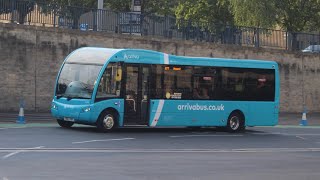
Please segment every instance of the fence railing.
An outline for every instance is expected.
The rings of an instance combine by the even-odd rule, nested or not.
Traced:
[[[123,34],[132,34],[142,36],[155,36],[172,39],[178,39],[200,41],[221,44],[232,44],[241,46],[262,47],[290,50],[301,50],[311,45],[320,44],[320,34],[306,33],[292,33],[280,30],[266,29],[251,27],[244,27],[232,26],[214,23],[208,23],[179,20],[174,17],[166,16],[146,15],[135,13],[126,13],[107,10],[101,10],[89,8],[66,6],[61,7],[54,4],[49,4],[35,3],[34,1],[18,0],[0,0],[0,22],[52,27],[59,28],[78,29],[84,31],[102,31]]]

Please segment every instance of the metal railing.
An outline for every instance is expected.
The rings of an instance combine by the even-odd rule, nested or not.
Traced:
[[[181,20],[168,16],[145,15],[136,13],[126,13],[107,10],[101,10],[81,7],[65,6],[61,7],[56,5],[50,4],[35,3],[34,1],[18,0],[0,0],[0,22],[9,23],[13,23],[60,28],[77,29],[84,31],[100,31],[117,33],[122,34],[132,34],[142,36],[155,36],[172,39],[180,39],[215,43],[220,44],[229,44],[252,47],[261,47],[290,50],[301,50],[311,45],[320,44],[320,34],[306,33],[291,33],[280,30],[266,29],[251,27],[241,27],[215,23],[210,23],[196,22]]]

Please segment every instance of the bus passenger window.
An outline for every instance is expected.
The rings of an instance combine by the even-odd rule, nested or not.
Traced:
[[[122,74],[121,67],[120,67],[115,63],[110,63],[107,67],[101,78],[99,85],[97,94],[96,98],[100,99],[111,98],[119,97],[120,96],[121,82],[121,76]]]
[[[210,96],[208,94],[208,90],[205,88],[200,88],[202,89],[195,88],[193,91],[193,98],[196,99],[210,99]]]

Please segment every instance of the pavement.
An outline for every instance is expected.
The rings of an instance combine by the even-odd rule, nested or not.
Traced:
[[[55,122],[55,120],[51,115],[50,113],[46,112],[27,112],[26,111],[25,116],[26,123],[50,123]],[[300,125],[300,122],[302,118],[302,113],[280,113],[279,116],[279,121],[278,125],[289,125],[293,126],[296,125]],[[0,112],[0,123],[15,123],[18,118],[18,112]],[[311,113],[307,113],[307,122],[308,126],[320,126],[320,113],[310,112]]]
[[[279,121],[278,125],[299,125],[301,121],[302,117],[302,113],[280,113],[279,116]],[[306,114],[307,118],[307,122],[308,126],[320,126],[320,113],[316,112],[311,112]]]

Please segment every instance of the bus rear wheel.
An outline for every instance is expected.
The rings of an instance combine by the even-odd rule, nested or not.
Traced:
[[[66,121],[59,119],[57,119],[57,122],[61,127],[66,128],[71,128],[73,126],[74,122]]]
[[[106,111],[102,113],[99,118],[97,122],[97,129],[98,127],[99,131],[104,132],[109,132],[115,129],[116,129],[117,125],[117,116],[113,113],[109,111]]]
[[[235,112],[231,113],[231,114],[228,119],[227,126],[228,127],[226,127],[229,132],[240,132],[245,130],[245,125],[243,116],[239,113],[238,112]]]

